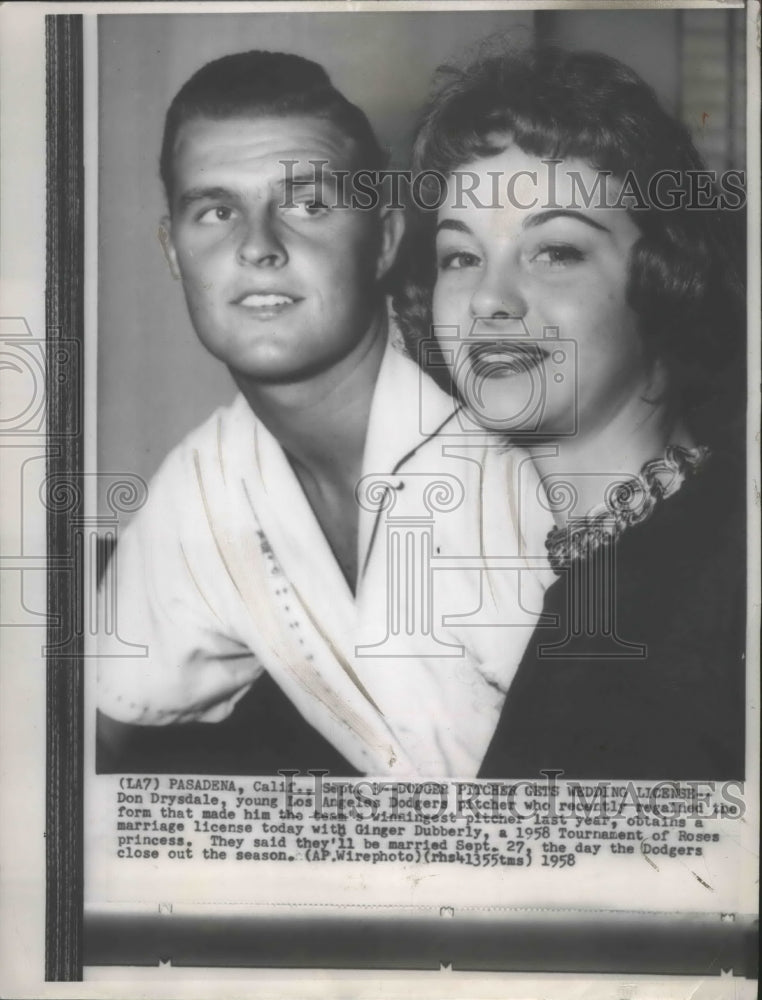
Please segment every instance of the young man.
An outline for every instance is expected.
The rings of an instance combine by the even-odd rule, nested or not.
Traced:
[[[264,772],[287,766],[406,776],[476,774],[541,599],[524,580],[522,612],[517,573],[501,573],[485,588],[485,570],[472,561],[488,553],[515,557],[522,546],[510,526],[518,461],[474,446],[447,457],[432,435],[452,418],[453,402],[393,344],[382,287],[401,240],[403,217],[389,208],[344,207],[335,185],[342,172],[381,168],[384,159],[366,117],[333,88],[322,67],[296,56],[254,51],[226,57],[204,66],[178,93],[167,114],[161,164],[169,211],[163,222],[170,265],[181,279],[193,327],[208,350],[229,368],[241,394],[173,450],[151,485],[149,501],[122,538],[115,557],[119,634],[148,648],[145,657],[102,659],[99,672],[99,707],[109,718],[143,726],[189,723],[193,744],[203,744],[214,727],[196,725],[239,717],[248,751],[238,769]],[[402,544],[423,546],[395,557],[419,582],[408,589],[407,630],[393,627],[393,643],[385,642],[394,566],[382,515],[393,508],[399,523],[409,525]],[[431,574],[427,559],[432,555],[472,558],[468,569]],[[433,635],[446,614],[461,616],[467,638],[460,644],[456,627],[446,639]],[[434,507],[425,487],[438,481],[452,497]],[[499,525],[499,541],[485,550],[485,522]],[[416,586],[425,589],[418,622],[409,606]],[[421,516],[439,509],[434,532],[420,531]]]

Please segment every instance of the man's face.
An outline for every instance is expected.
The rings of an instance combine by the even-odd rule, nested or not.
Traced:
[[[174,185],[168,227],[170,259],[182,278],[188,308],[197,334],[208,350],[235,373],[260,382],[295,382],[324,371],[356,352],[362,352],[376,333],[373,321],[378,304],[378,281],[392,264],[399,239],[400,223],[389,214],[336,207],[331,189],[332,171],[353,168],[354,143],[328,120],[295,116],[189,120],[179,129],[174,150]],[[314,160],[325,161],[323,190],[315,186]]]

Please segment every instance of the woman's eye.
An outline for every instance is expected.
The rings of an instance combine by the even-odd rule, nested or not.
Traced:
[[[197,222],[203,225],[214,225],[229,222],[233,216],[234,210],[228,206],[220,205],[206,209],[197,216]]]
[[[455,251],[450,253],[446,253],[440,256],[438,266],[440,270],[455,270],[476,267],[480,264],[480,259],[476,254],[465,251]]]
[[[575,246],[564,244],[543,245],[532,257],[532,262],[536,262],[542,264],[553,267],[565,266],[570,264],[579,262],[585,259],[585,254]]]

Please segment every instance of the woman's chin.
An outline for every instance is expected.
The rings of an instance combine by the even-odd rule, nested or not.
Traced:
[[[544,404],[543,395],[525,375],[495,377],[459,384],[460,394],[471,420],[485,429],[506,435],[536,432],[544,421]]]

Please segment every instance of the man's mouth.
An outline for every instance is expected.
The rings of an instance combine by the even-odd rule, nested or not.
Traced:
[[[497,340],[473,343],[469,346],[468,355],[472,372],[480,378],[510,376],[528,372],[541,365],[549,353],[539,343],[525,341]]]

